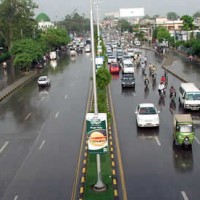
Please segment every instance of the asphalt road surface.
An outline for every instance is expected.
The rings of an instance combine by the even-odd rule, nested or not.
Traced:
[[[34,80],[29,84],[18,90],[0,103],[0,200],[53,200],[57,199],[62,200],[70,199],[73,186],[75,171],[79,154],[82,130],[90,81],[91,67],[91,62],[90,55],[79,55],[75,60],[70,60],[70,58],[65,56],[60,58],[57,63],[53,62],[48,66],[46,71],[40,74],[48,74],[51,80],[51,87],[48,89],[39,89],[37,85],[37,80]]]
[[[193,146],[191,150],[185,150],[181,148],[177,148],[173,146],[172,130],[173,122],[173,113],[181,113],[185,112],[179,106],[178,98],[176,98],[176,105],[170,107],[169,89],[172,84],[177,90],[181,81],[169,74],[169,81],[167,94],[164,100],[160,100],[157,89],[160,78],[164,73],[163,69],[160,67],[163,60],[158,54],[156,57],[155,53],[147,51],[148,61],[156,65],[157,67],[157,80],[156,85],[152,85],[152,79],[150,82],[149,90],[144,90],[144,84],[141,69],[136,69],[135,71],[136,85],[135,90],[131,89],[121,89],[121,72],[119,76],[114,75],[111,85],[112,97],[115,110],[116,120],[124,170],[126,185],[128,199],[133,200],[145,200],[149,199],[158,200],[198,200],[200,197],[200,182],[199,178],[200,168],[200,158],[199,153],[200,149],[199,120],[200,115],[199,112],[190,112],[196,121],[195,129],[196,137]],[[138,103],[150,102],[154,103],[160,112],[160,129],[150,128],[137,128],[136,121],[135,110]]]

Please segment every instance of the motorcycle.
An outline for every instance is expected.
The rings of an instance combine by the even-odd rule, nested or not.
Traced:
[[[145,87],[148,87],[149,84],[149,80],[147,79],[145,79],[144,82]]]
[[[160,90],[159,91],[160,98],[161,96],[163,98],[165,95],[165,89],[162,89]]]
[[[156,74],[157,73],[153,72],[152,72],[151,76],[152,74],[152,79],[155,80],[156,78]]]
[[[176,95],[176,93],[175,92],[171,92],[170,95],[171,100],[174,101],[175,101]]]

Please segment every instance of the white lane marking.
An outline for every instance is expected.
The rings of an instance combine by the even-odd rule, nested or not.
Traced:
[[[28,120],[28,119],[31,115],[33,113],[30,113],[26,116],[25,121]]]
[[[57,112],[55,116],[55,118],[57,118],[59,114],[59,112]]]
[[[45,140],[43,140],[39,148],[40,151],[43,147],[45,143]]]
[[[18,198],[17,194],[14,198],[14,200],[17,200]]]
[[[159,146],[161,146],[161,144],[157,136],[155,138],[158,145]]]
[[[66,94],[64,98],[65,99],[67,99],[68,95]]]
[[[200,142],[196,136],[195,135],[195,139],[198,144],[200,144]]]
[[[9,141],[6,141],[2,147],[1,146],[0,153],[4,152],[3,151],[9,143]]]
[[[186,194],[185,191],[181,191],[182,196],[184,200],[189,200],[189,199]]]

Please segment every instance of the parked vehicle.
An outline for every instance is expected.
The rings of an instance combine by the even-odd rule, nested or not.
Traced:
[[[196,87],[194,83],[181,83],[180,87],[179,88],[179,101],[182,105],[184,109],[199,110],[200,108],[200,90]]]
[[[123,74],[121,80],[121,84],[122,88],[130,87],[135,88],[135,81],[134,74],[130,73],[132,74],[130,74],[126,73],[128,74]]]
[[[136,108],[136,112],[135,110],[136,115],[136,119],[138,127],[159,127],[160,123],[159,115],[159,111],[157,109],[154,104],[150,103],[140,103]]]
[[[51,60],[57,59],[57,56],[56,51],[52,51],[52,53],[51,51],[49,55],[50,59]]]
[[[39,77],[37,83],[38,81],[38,85],[39,87],[46,86],[50,86],[51,81],[50,80],[48,77],[49,76],[41,76]]]
[[[173,131],[174,143],[177,145],[185,145],[187,146],[192,144],[194,140],[195,135],[194,133],[194,129],[193,122],[192,118],[190,114],[175,114],[174,117],[174,127]]]

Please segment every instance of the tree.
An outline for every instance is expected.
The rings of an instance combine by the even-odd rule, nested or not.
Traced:
[[[168,12],[167,15],[167,19],[172,20],[177,20],[179,16],[174,12]]]
[[[123,31],[121,32],[125,31],[129,31],[131,34],[133,32],[132,28],[133,28],[131,24],[126,20],[124,19],[120,19],[118,22],[117,26],[119,30]]]
[[[200,18],[200,11],[198,11],[194,13],[193,18],[195,19]]]
[[[169,41],[171,38],[171,36],[168,30],[164,27],[158,27],[157,32],[157,38],[159,42],[163,42],[161,41],[166,40]]]
[[[190,31],[190,30],[194,30],[193,17],[192,17],[188,15],[185,15],[181,17],[181,20],[183,20],[183,30]]]
[[[79,34],[82,33],[86,32],[90,30],[90,19],[85,17],[85,16],[83,13],[82,15],[78,14],[76,10],[70,15],[71,14],[66,15],[66,16],[63,22],[62,23],[64,27],[67,31],[71,33],[71,32],[75,32]]]
[[[4,39],[6,47],[10,50],[14,41],[20,39],[24,37],[30,37],[32,34],[36,24],[34,18],[33,20],[34,14],[33,10],[38,6],[30,0],[14,0],[16,1],[10,0],[2,0],[2,2],[0,5],[0,36]]]
[[[55,29],[51,28],[53,29],[48,29],[44,32],[43,32],[41,36],[41,41],[42,39],[44,43],[45,42],[47,46],[50,50],[54,50],[62,45],[64,45],[68,44],[70,40],[69,36],[65,30],[63,29]]]
[[[195,40],[195,41],[192,46],[192,54],[195,55],[200,56],[200,40]]]
[[[14,66],[19,68],[25,71],[30,68],[33,62],[36,61],[40,60],[44,54],[44,53],[40,45],[40,43],[32,39],[21,39],[23,40],[19,40],[13,43],[13,48],[12,46],[11,52],[14,57]]]

